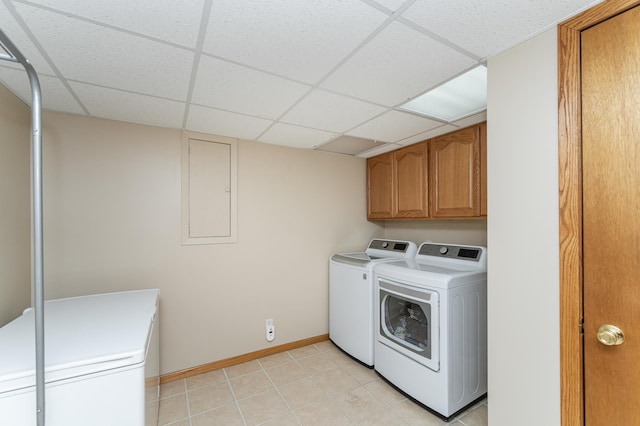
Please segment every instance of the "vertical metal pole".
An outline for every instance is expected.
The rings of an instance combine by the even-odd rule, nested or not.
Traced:
[[[41,90],[37,73],[31,64],[4,33],[0,29],[0,41],[9,55],[0,54],[0,59],[13,61],[22,64],[29,77],[32,95],[32,126],[32,197],[33,219],[34,295],[35,329],[36,363],[36,396],[37,426],[45,426],[45,386],[44,337],[44,305],[43,240],[42,167],[41,114],[42,103],[41,98]]]
[[[33,179],[32,186],[33,208],[34,256],[34,291],[36,346],[36,388],[37,426],[45,426],[45,374],[44,351],[44,306],[43,253],[43,218],[42,185],[42,151],[41,128],[41,93],[39,81],[36,72],[28,61],[25,67],[30,80],[32,95],[32,157]]]

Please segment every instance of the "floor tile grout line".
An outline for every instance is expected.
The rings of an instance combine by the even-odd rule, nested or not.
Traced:
[[[181,379],[183,386],[183,392],[179,392],[163,397],[158,396],[158,400],[157,401],[158,405],[158,409],[159,409],[161,401],[171,398],[179,396],[184,393],[185,395],[185,400],[187,412],[187,417],[172,421],[169,423],[163,423],[163,425],[170,426],[179,422],[181,422],[186,419],[190,422],[189,408],[186,389],[186,379]]]
[[[268,371],[270,369],[279,367],[285,364],[290,361],[283,362],[282,364],[275,365],[269,368],[264,367],[260,361],[260,359],[263,359],[268,357],[264,357],[257,360],[260,365],[264,371]],[[286,352],[281,352],[277,354],[275,354],[273,355],[286,354],[289,358],[291,361],[293,358],[289,353],[289,351],[284,351]]]
[[[315,383],[317,384],[316,379],[317,374],[313,374],[303,367],[299,361],[319,355],[325,355],[327,351],[324,351],[320,348],[313,344],[314,348],[320,353],[297,358],[291,354],[289,355],[299,367],[307,373],[309,378]],[[301,425],[302,423],[295,412],[290,406],[284,397],[280,392],[278,386],[276,386],[277,391],[282,397],[287,405],[291,410],[294,416]],[[320,401],[315,402],[320,402],[328,400],[330,401],[333,400],[336,395],[329,395],[323,390],[324,398]],[[352,420],[343,410],[339,408],[340,410],[345,416],[349,421],[351,425],[358,424]],[[286,384],[289,385],[303,380],[307,378],[302,378]],[[355,380],[358,385],[352,389],[348,390],[349,391],[364,386]],[[310,403],[300,408],[309,407],[315,403]],[[344,368],[336,363],[336,369],[342,369]]]
[[[345,374],[349,375],[358,385],[351,389],[347,390],[343,393],[349,392],[359,387],[363,387],[363,385],[347,372],[345,370]],[[357,423],[351,419],[345,411],[339,407],[337,407],[343,415],[347,418],[351,425],[356,425]],[[323,392],[326,397],[325,399],[328,400],[333,401],[337,395],[329,395]],[[321,353],[319,354],[325,354],[325,351],[323,351],[314,344],[313,346]],[[298,361],[298,359],[294,357],[296,362],[303,370],[307,371]],[[336,364],[336,369],[344,370],[344,367]],[[315,383],[315,374],[310,374],[310,376]],[[308,355],[310,356],[300,358],[300,360],[311,357],[316,355]],[[367,391],[366,389],[363,390]]]
[[[293,409],[287,400],[282,394],[280,390],[266,370],[265,371],[267,377],[274,387],[274,388],[278,394],[282,399],[289,410],[299,425],[302,425],[302,423]],[[289,357],[295,360],[295,359],[288,351],[286,352],[289,356]],[[290,383],[294,383],[298,381],[304,379],[300,379]],[[280,416],[283,417],[285,416]]]
[[[164,396],[162,396],[158,395],[158,397],[157,401],[159,401],[180,395],[182,393],[186,393],[186,381],[185,379],[181,379],[179,380],[184,382],[183,383],[185,390],[181,392],[177,392],[170,395]],[[175,382],[171,382],[169,383],[173,383]]]
[[[392,406],[377,396],[372,392],[368,389],[367,389],[365,385],[372,382],[362,383],[358,382],[356,379],[347,372],[345,373],[348,374],[358,383],[358,386],[354,388],[342,393],[348,393],[360,388],[369,395],[379,402],[385,406],[381,408],[375,413],[381,413],[387,410],[391,410]],[[360,421],[361,422],[367,419],[366,418],[358,421],[352,420],[350,416],[343,410],[343,412],[352,423],[353,425],[357,425]]]
[[[224,367],[223,372],[227,385],[230,389],[233,401],[236,407],[237,408],[241,418],[244,425],[245,426],[247,426],[247,422],[245,418],[244,414],[240,406],[238,398],[237,398],[234,390],[226,370]],[[259,361],[258,364],[260,365]],[[241,377],[243,376],[238,376]]]
[[[486,397],[484,400],[475,405],[471,407],[470,407],[460,414],[455,420],[461,423],[465,426],[476,426],[474,425],[468,424],[468,421],[464,421],[464,417],[465,418],[482,407],[483,406],[484,406],[488,407]]]
[[[190,389],[187,382],[189,378],[186,378],[185,381],[186,388],[186,392],[189,392],[201,389],[211,385],[214,384],[220,383],[226,380],[226,378],[220,380],[208,382],[199,386],[194,387]],[[202,373],[198,375],[197,376],[208,374],[217,371],[222,371],[224,375],[224,369],[220,369],[218,370],[214,370],[207,373]]]
[[[189,400],[189,393],[187,389],[186,379],[184,379],[185,381],[185,397],[187,412],[187,418],[189,425],[190,426],[192,426],[191,417],[191,412]]]

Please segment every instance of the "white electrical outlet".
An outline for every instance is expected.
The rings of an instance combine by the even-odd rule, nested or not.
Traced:
[[[273,319],[267,319],[266,322],[266,340],[270,342],[274,340],[275,338],[275,326],[273,322]]]

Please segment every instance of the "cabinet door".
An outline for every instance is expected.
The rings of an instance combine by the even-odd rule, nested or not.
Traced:
[[[481,208],[480,215],[487,217],[487,123],[485,122],[480,124],[480,147],[481,169],[480,183],[481,189]]]
[[[367,192],[368,196],[367,215],[368,219],[388,219],[392,217],[393,193],[392,181],[393,171],[393,153],[391,152],[367,159]]]
[[[393,216],[396,218],[426,218],[428,215],[428,190],[427,169],[428,165],[427,158],[428,151],[426,142],[424,142],[401,149],[394,152],[394,176],[395,194],[393,206]]]
[[[475,217],[480,215],[480,130],[479,126],[474,126],[432,139],[430,143],[430,213],[433,218],[462,217]]]

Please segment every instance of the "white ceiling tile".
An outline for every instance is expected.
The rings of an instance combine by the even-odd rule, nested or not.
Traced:
[[[423,92],[444,80],[476,64],[474,60],[402,24],[395,22],[390,25],[341,67],[323,83],[322,87],[388,106],[395,106]]]
[[[395,143],[402,146],[407,146],[416,143],[421,142],[428,139],[454,131],[460,128],[449,124],[443,124],[441,126],[398,141]]]
[[[379,147],[356,154],[357,157],[368,158],[378,155],[401,148],[403,146],[395,144],[389,143]]]
[[[397,10],[404,4],[406,0],[375,0],[375,2],[393,11]]]
[[[182,128],[182,120],[185,109],[185,103],[173,101],[127,92],[79,83],[70,82],[70,85],[92,116],[109,119],[172,128]]]
[[[89,1],[67,0],[38,0],[38,5],[46,6],[63,12],[72,14],[141,34],[195,49],[203,10],[204,0],[175,0],[169,1],[147,0],[93,0]]]
[[[280,123],[276,123],[263,135],[259,139],[260,142],[289,146],[299,148],[312,148],[332,138],[335,134],[328,132],[291,125]]]
[[[452,123],[454,125],[460,128],[462,128],[476,124],[480,123],[487,120],[487,112],[486,110],[479,113],[456,121]]]
[[[599,2],[591,0],[543,0],[539,1],[521,0],[453,0],[442,2],[418,0],[404,12],[402,16],[484,59],[517,44],[538,33],[550,28],[577,10]]]
[[[193,103],[258,116],[269,119],[276,119],[280,116],[309,90],[310,86],[305,85],[224,61],[203,55],[200,60],[199,68],[192,99]]]
[[[428,139],[432,138],[466,127],[486,121],[487,117],[486,111],[470,116],[452,123],[443,125],[422,133],[395,142],[396,144],[404,146],[410,145]]]
[[[267,127],[273,123],[272,121],[224,111],[193,105],[190,108],[186,126],[187,130],[251,140],[255,140]]]
[[[308,83],[315,83],[324,76],[364,40],[386,19],[386,15],[360,1],[324,0],[293,1],[287,0],[216,0],[213,6],[203,49],[205,52]]]
[[[372,140],[343,135],[317,147],[316,150],[351,155],[355,155],[362,152],[370,150],[385,144],[384,142],[377,142]]]
[[[61,81],[56,78],[44,75],[39,75],[38,79],[40,83],[43,109],[78,114],[84,114],[84,111]],[[0,80],[5,86],[9,88],[28,105],[31,105],[32,97],[29,80],[25,71],[17,69],[0,67]]]
[[[126,90],[184,101],[186,98],[194,53],[186,50],[71,18],[55,13],[16,3],[16,8],[30,26],[41,44],[51,57],[65,78]]]
[[[352,128],[388,110],[382,107],[331,93],[321,90],[314,90],[281,119],[285,122],[340,133]]]
[[[0,27],[5,34],[9,37],[11,41],[31,63],[37,73],[53,74],[53,71],[40,52],[32,42],[27,35],[18,24],[4,4],[0,1]],[[1,64],[15,68],[23,69],[22,65],[13,63],[6,61],[2,61]]]
[[[372,120],[348,132],[348,135],[372,139],[387,142],[395,142],[441,126],[443,124],[433,120],[406,113],[395,111],[389,111],[383,115]]]

